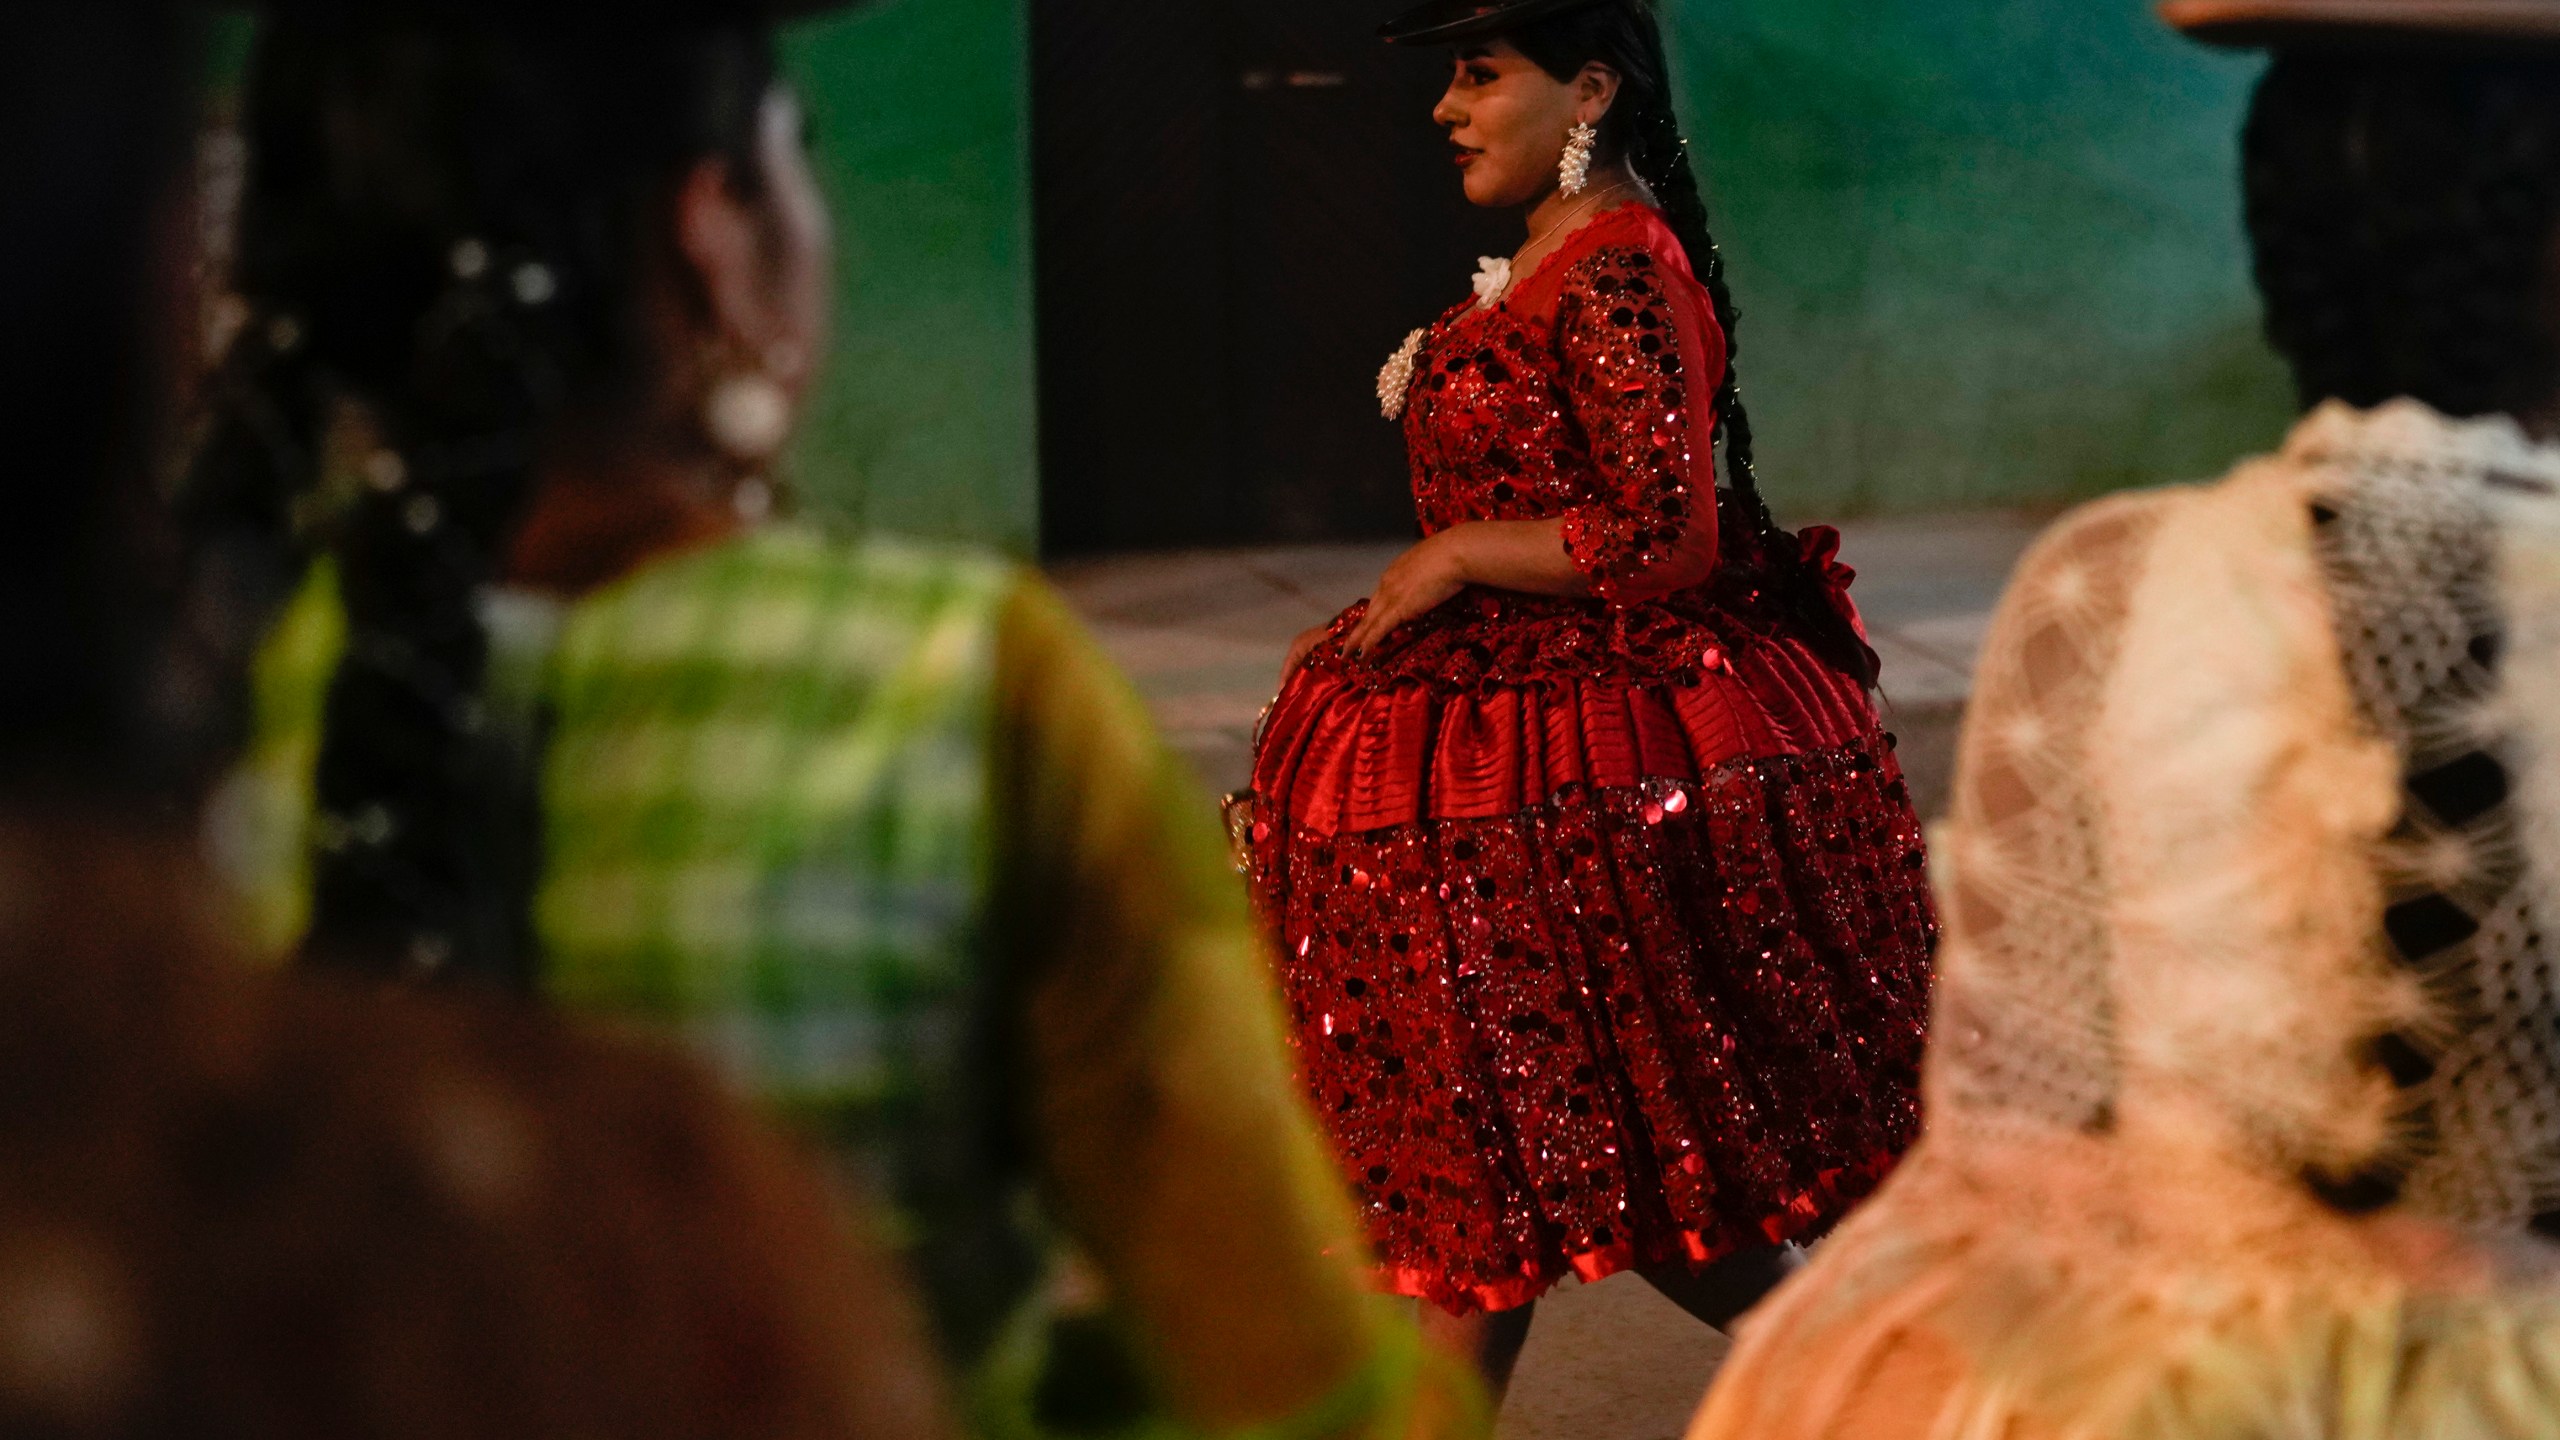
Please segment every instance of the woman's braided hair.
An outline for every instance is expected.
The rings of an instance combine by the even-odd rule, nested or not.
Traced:
[[[1596,60],[1621,75],[1621,96],[1602,123],[1594,162],[1605,165],[1624,158],[1651,190],[1667,223],[1690,257],[1725,336],[1728,361],[1715,399],[1716,437],[1723,445],[1727,481],[1765,522],[1768,510],[1758,491],[1751,422],[1741,397],[1737,367],[1739,311],[1730,292],[1723,255],[1710,228],[1708,212],[1677,116],[1666,49],[1654,11],[1642,0],[1614,0],[1534,22],[1506,36],[1527,58],[1558,80],[1570,80]]]
[[[1751,421],[1739,391],[1739,315],[1678,117],[1667,52],[1651,0],[1606,0],[1525,25],[1505,37],[1531,61],[1557,80],[1571,80],[1593,61],[1607,65],[1621,76],[1620,96],[1603,122],[1593,161],[1608,165],[1624,158],[1648,188],[1709,296],[1726,345],[1726,367],[1713,403],[1732,518],[1748,525],[1748,534],[1729,520],[1722,546],[1723,564],[1757,567],[1792,609],[1806,637],[1844,671],[1871,685],[1876,679],[1874,654],[1832,602],[1827,582],[1806,562],[1801,545],[1778,527],[1758,483]]]
[[[530,897],[539,850],[538,809],[525,737],[489,714],[485,603],[528,499],[539,447],[561,418],[633,407],[656,378],[638,297],[677,184],[703,158],[724,158],[739,185],[756,184],[758,112],[776,76],[770,31],[747,24],[685,28],[575,21],[438,25],[313,19],[273,25],[254,60],[243,117],[252,165],[240,215],[236,287],[251,316],[215,382],[214,410],[186,500],[199,554],[265,555],[271,574],[297,573],[306,548],[333,554],[348,627],[347,649],[328,695],[319,770],[312,956],[380,971],[453,971],[520,985],[531,980]],[[350,465],[326,459],[352,411],[371,447]]]
[[[2457,418],[2546,408],[2560,384],[2560,346],[2553,333],[2552,255],[2560,220],[2560,59],[2392,55],[2339,50],[2280,54],[2260,84],[2243,139],[2247,220],[2271,344],[2290,361],[2305,408],[2332,398],[2365,407],[2407,395]]]

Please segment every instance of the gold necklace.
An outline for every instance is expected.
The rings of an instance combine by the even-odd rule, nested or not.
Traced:
[[[1481,303],[1488,305],[1498,302],[1507,295],[1519,277],[1521,259],[1610,196],[1630,188],[1633,182],[1621,180],[1601,190],[1519,250],[1508,264],[1501,290]]]
[[[1515,266],[1520,256],[1525,256],[1611,195],[1629,189],[1632,182],[1621,180],[1602,190],[1537,237],[1515,255]]]

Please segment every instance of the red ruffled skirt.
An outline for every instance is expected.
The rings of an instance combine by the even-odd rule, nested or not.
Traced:
[[[1257,900],[1277,937],[1304,1082],[1355,1185],[1388,1287],[1462,1313],[1530,1302],[1569,1271],[1589,1281],[1627,1267],[1710,1261],[1744,1246],[1818,1235],[1875,1185],[1918,1131],[1918,1081],[1935,926],[1919,824],[1863,689],[1783,633],[1706,651],[1706,663],[1658,683],[1597,675],[1459,689],[1351,670],[1329,655],[1294,677],[1275,707],[1258,752],[1249,836]]]

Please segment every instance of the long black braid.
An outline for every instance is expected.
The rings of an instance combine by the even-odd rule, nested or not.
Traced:
[[[1739,310],[1731,295],[1723,255],[1710,227],[1708,210],[1691,164],[1676,110],[1666,49],[1652,8],[1640,0],[1618,0],[1538,21],[1506,36],[1528,58],[1558,80],[1570,80],[1595,60],[1608,65],[1622,76],[1620,98],[1602,124],[1594,162],[1603,166],[1624,158],[1649,188],[1709,294],[1726,343],[1727,365],[1715,402],[1716,442],[1722,445],[1727,483],[1765,520],[1768,510],[1758,491],[1751,424],[1739,390]]]
[[[311,549],[332,553],[349,630],[346,653],[329,691],[319,768],[312,957],[385,973],[444,971],[521,985],[531,981],[530,897],[541,842],[527,735],[490,715],[484,604],[528,499],[539,446],[565,417],[627,414],[654,381],[638,298],[644,268],[665,258],[668,203],[685,173],[703,158],[721,157],[742,186],[757,183],[757,115],[776,73],[766,29],[581,23],[443,25],[431,33],[393,21],[287,19],[268,28],[253,63],[244,117],[252,164],[239,222],[237,289],[251,315],[222,370],[187,502],[198,553],[243,574],[265,569],[270,597]]]
[[[1645,183],[1708,293],[1726,344],[1726,368],[1714,402],[1716,429],[1710,443],[1721,443],[1727,494],[1749,534],[1726,533],[1724,563],[1757,566],[1772,573],[1810,638],[1843,669],[1871,684],[1875,678],[1872,653],[1829,603],[1822,579],[1805,564],[1794,539],[1779,529],[1757,479],[1752,424],[1739,387],[1739,312],[1677,113],[1667,50],[1651,0],[1611,0],[1531,23],[1505,36],[1520,52],[1557,80],[1570,80],[1595,61],[1613,68],[1621,78],[1620,96],[1601,125],[1593,162],[1604,166],[1623,158]]]
[[[2279,56],[2259,86],[2244,138],[2246,210],[2270,341],[2291,363],[2305,407],[2334,397],[2362,407],[2409,395],[2455,417],[2543,411],[2560,391],[2560,346],[2553,333],[2552,255],[2560,220],[2560,61],[2311,51]]]

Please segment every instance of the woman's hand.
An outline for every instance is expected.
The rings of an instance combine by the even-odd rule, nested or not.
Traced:
[[[1405,551],[1385,570],[1362,618],[1343,639],[1345,655],[1362,659],[1374,651],[1394,630],[1453,599],[1473,578],[1469,572],[1466,533],[1472,526],[1460,525],[1437,533]]]
[[[1313,651],[1329,637],[1332,626],[1331,621],[1317,625],[1303,632],[1292,641],[1288,649],[1281,674],[1281,684],[1284,689]]]

